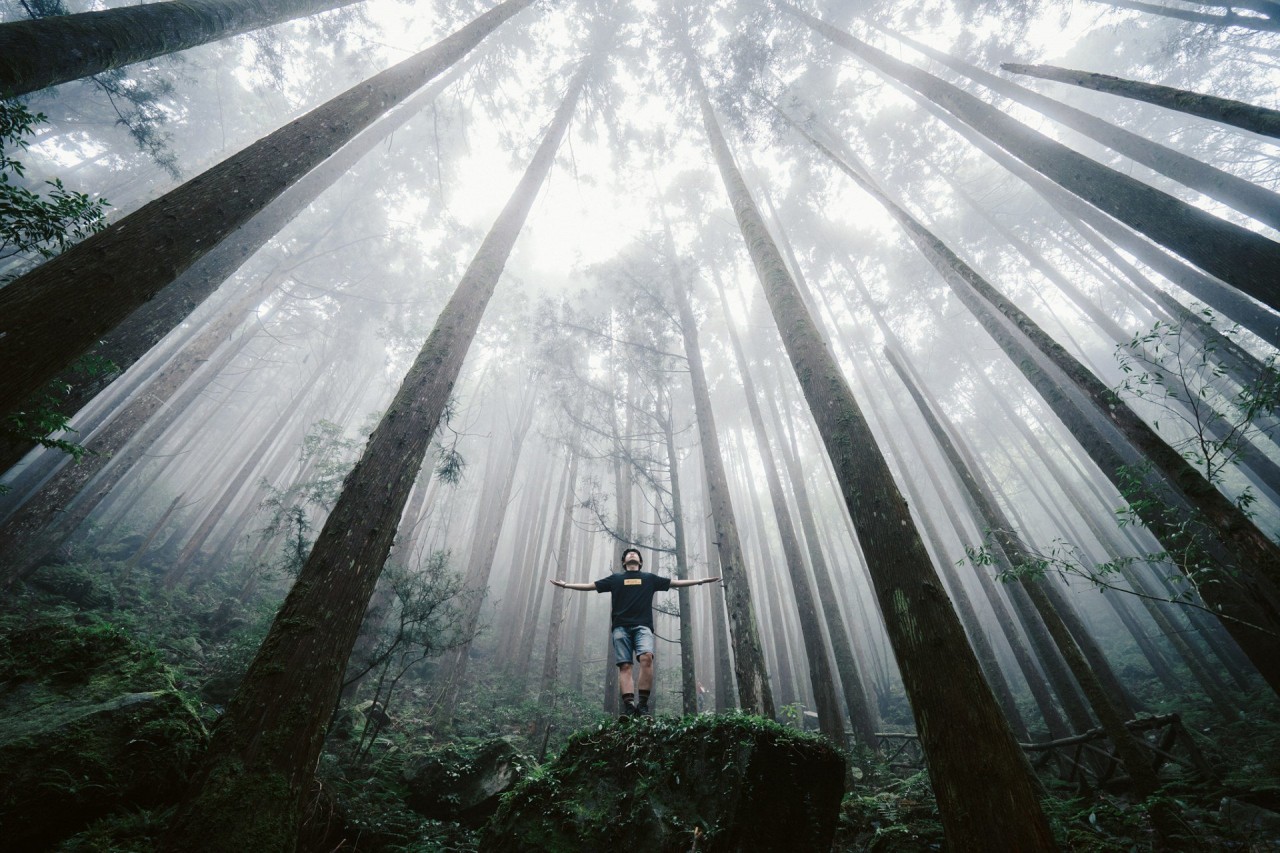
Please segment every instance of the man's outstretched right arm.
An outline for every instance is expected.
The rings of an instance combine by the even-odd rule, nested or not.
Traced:
[[[584,591],[593,591],[597,588],[594,583],[570,583],[557,579],[551,579],[550,584],[566,589]]]

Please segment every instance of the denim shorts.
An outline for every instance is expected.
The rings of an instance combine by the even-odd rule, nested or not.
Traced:
[[[653,654],[655,649],[654,635],[651,629],[645,626],[634,626],[628,627],[620,626],[612,629],[611,636],[615,658],[618,665],[631,664],[633,658],[645,653]]]

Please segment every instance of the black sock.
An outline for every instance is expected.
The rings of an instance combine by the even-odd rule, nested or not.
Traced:
[[[647,704],[650,696],[651,691],[643,689],[639,691],[640,704]]]
[[[629,692],[621,693],[623,705],[634,702],[634,694]],[[646,695],[643,692],[642,695]]]

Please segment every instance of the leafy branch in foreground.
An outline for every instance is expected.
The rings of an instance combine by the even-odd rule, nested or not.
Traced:
[[[1197,328],[1211,328],[1215,315],[1207,308],[1194,315],[1188,312],[1181,323],[1156,322],[1148,331],[1136,333],[1129,342],[1117,345],[1115,357],[1126,377],[1115,390],[1117,396],[1145,400],[1180,423],[1183,429],[1162,429],[1159,419],[1153,424],[1157,431],[1181,433],[1167,440],[1212,483],[1219,484],[1224,468],[1238,461],[1253,440],[1271,434],[1280,424],[1272,417],[1280,406],[1280,375],[1274,353],[1260,362],[1249,377],[1232,379],[1219,356],[1224,346],[1231,346],[1242,330],[1238,325],[1220,333],[1222,341],[1191,339]]]
[[[27,149],[36,125],[47,119],[43,114],[33,113],[23,104],[15,100],[0,101],[0,263],[10,261],[8,270],[0,275],[0,286],[41,260],[50,258],[105,226],[106,200],[68,189],[57,178],[44,182],[49,189],[42,194],[16,184],[25,175],[25,166],[16,156]]]
[[[1027,549],[1031,560],[1016,565],[999,560],[996,551],[999,547],[992,530],[986,530],[984,542],[977,546],[965,544],[966,557],[959,564],[967,562],[976,567],[996,569],[996,579],[1003,583],[1013,583],[1022,579],[1039,580],[1050,574],[1083,579],[1102,592],[1110,590],[1157,602],[1182,605],[1207,612],[1219,619],[1232,621],[1262,631],[1266,629],[1219,612],[1205,605],[1198,593],[1202,585],[1221,581],[1214,577],[1215,571],[1208,567],[1195,572],[1175,571],[1169,552],[1161,552],[1124,556],[1101,562],[1092,561],[1078,546],[1056,538],[1046,551]],[[1172,584],[1183,584],[1182,591],[1169,597],[1155,595],[1136,588],[1125,581],[1131,570],[1139,568],[1159,569],[1166,566],[1165,580]]]
[[[48,259],[105,226],[106,199],[93,199],[87,194],[68,190],[59,179],[44,182],[49,190],[43,195],[17,183],[26,170],[18,155],[27,150],[35,126],[47,119],[43,114],[34,113],[18,100],[0,100],[0,287],[41,260]],[[68,431],[69,414],[61,412],[59,397],[69,394],[71,385],[59,380],[31,399],[23,409],[10,413],[0,424],[0,436],[24,444],[33,443],[70,454],[77,460],[87,452],[84,446],[67,438],[54,437]],[[73,367],[76,373],[91,378],[115,372],[118,368],[108,361],[85,356]]]

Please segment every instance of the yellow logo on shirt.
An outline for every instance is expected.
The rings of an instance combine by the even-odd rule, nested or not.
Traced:
[[[643,581],[641,578],[637,578],[633,579],[624,579],[624,585],[628,586],[635,585],[641,585]]]

